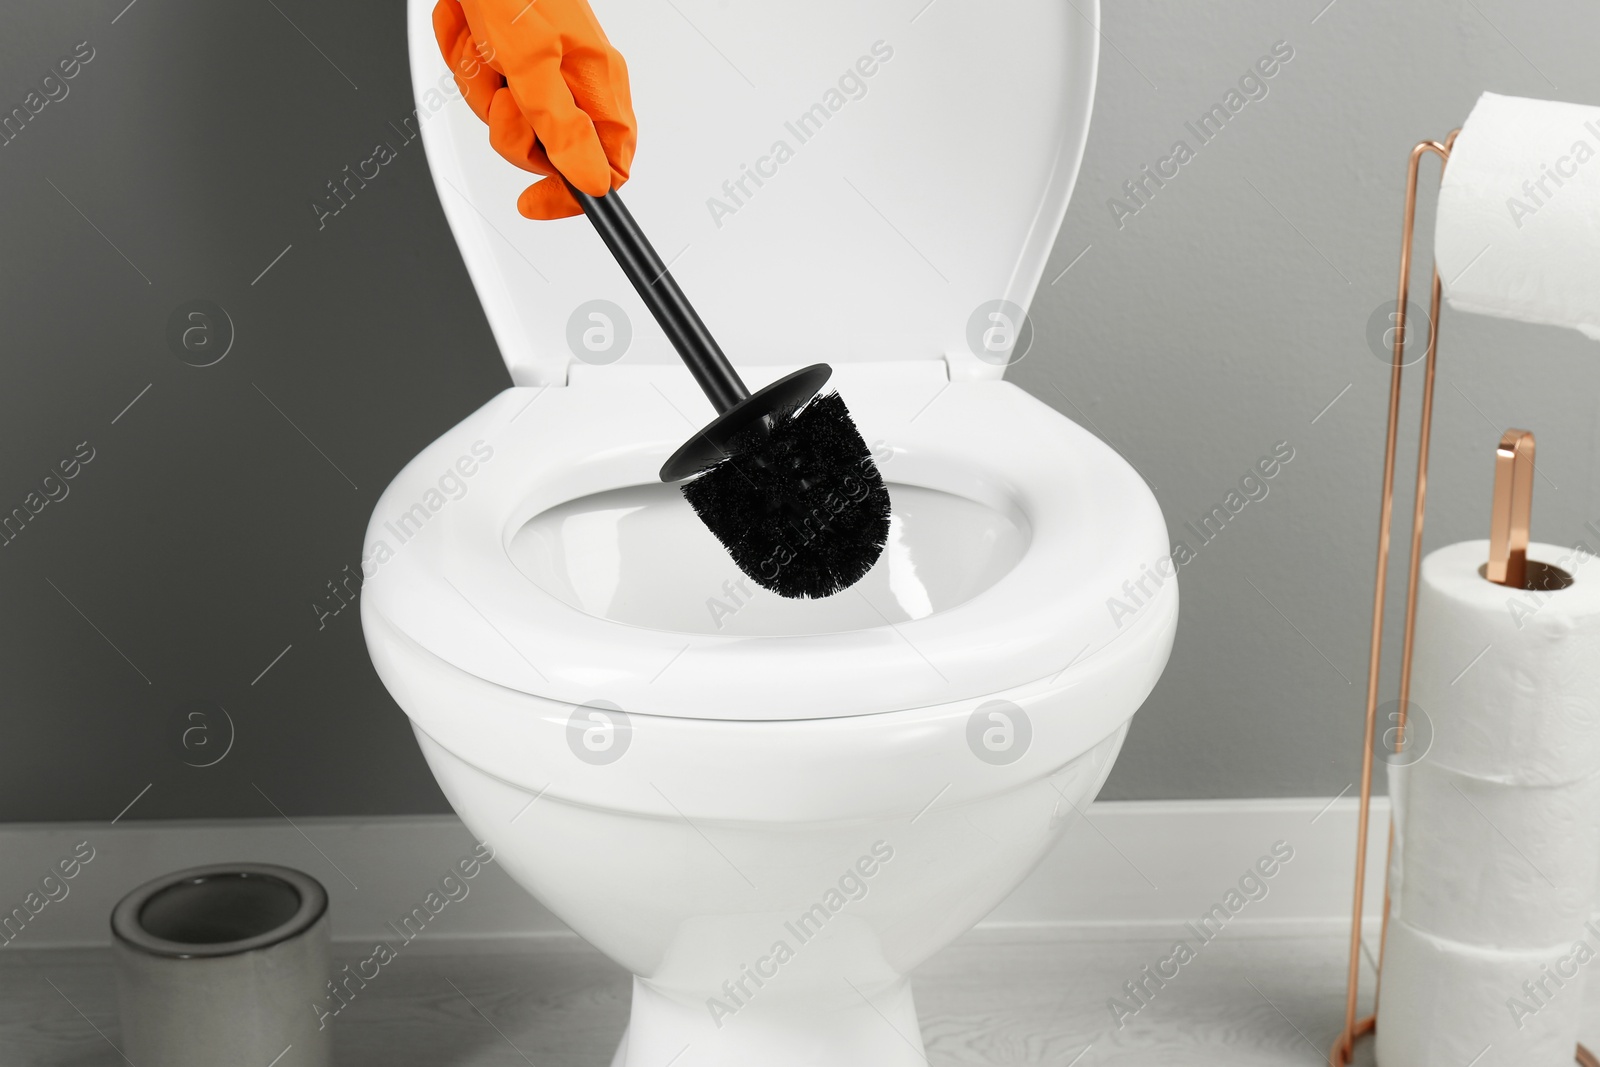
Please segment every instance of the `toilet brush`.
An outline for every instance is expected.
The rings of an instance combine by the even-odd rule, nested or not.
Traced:
[[[869,571],[881,554],[889,532],[890,496],[870,451],[837,392],[817,395],[832,373],[827,364],[816,364],[791,373],[751,394],[615,191],[597,198],[569,185],[572,193],[718,413],[715,418],[679,448],[660,470],[662,482],[682,481],[681,490],[698,517],[723,544],[741,570],[762,587],[788,598],[829,596],[852,586]]]

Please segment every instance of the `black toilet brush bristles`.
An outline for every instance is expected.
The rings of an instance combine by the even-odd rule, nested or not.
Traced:
[[[570,190],[717,411],[717,417],[680,448],[661,469],[662,481],[687,481],[682,490],[695,513],[728,550],[737,566],[757,584],[787,598],[819,598],[839,593],[859,581],[875,565],[887,541],[890,522],[890,496],[866,444],[838,393],[818,394],[832,370],[821,363],[791,373],[751,395],[615,191],[597,198],[568,185]]]
[[[728,456],[682,485],[683,494],[705,525],[723,543],[739,568],[764,587],[785,597],[825,598],[852,586],[869,571],[881,554],[889,533],[890,497],[868,447],[837,392],[816,396],[797,411],[791,408],[734,436],[726,445]]]

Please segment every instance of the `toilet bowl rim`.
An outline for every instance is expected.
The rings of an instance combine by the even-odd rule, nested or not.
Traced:
[[[611,386],[604,397],[568,395],[545,408],[558,430],[495,441],[513,453],[520,480],[463,499],[363,589],[363,613],[374,609],[444,660],[510,689],[578,704],[601,695],[625,705],[647,691],[662,715],[733,720],[818,718],[816,707],[860,703],[850,714],[890,711],[1000,690],[1052,673],[1128,631],[1172,624],[1167,611],[1144,611],[1128,625],[1104,615],[1103,601],[1089,594],[1094,559],[1076,570],[1051,556],[1081,553],[1093,515],[1073,526],[1052,478],[1070,483],[1075,503],[1098,505],[1135,527],[1128,537],[1101,537],[1095,547],[1118,578],[1138,575],[1138,565],[1165,553],[1165,526],[1153,497],[1135,472],[1100,440],[1007,382],[944,383],[934,393],[954,395],[938,403],[913,395],[890,420],[903,441],[937,442],[966,434],[969,448],[960,463],[993,483],[986,491],[1010,501],[1030,525],[1028,543],[1016,566],[975,597],[922,619],[840,633],[750,638],[652,629],[587,614],[536,587],[503,550],[523,521],[561,503],[623,484],[641,484],[658,460],[653,448],[681,431],[681,416],[639,406],[636,456],[583,426],[580,412],[647,402]],[[405,500],[418,483],[412,468],[434,466],[473,437],[540,400],[541,390],[509,389],[428,448],[397,477],[374,514],[369,542],[392,495]],[[743,677],[806,677],[806,684],[768,695],[776,703],[756,714],[732,701],[706,703],[703,678],[760,664],[766,669]],[[1054,454],[1018,457],[972,431],[1018,431],[1039,449],[1064,448],[1094,470],[1083,472]],[[476,644],[442,633],[432,609],[451,609],[470,626],[474,613],[491,627]],[[851,396],[871,427],[874,409],[892,407],[891,388],[868,379]],[[517,647],[538,648],[553,643],[568,655],[543,671]],[[600,442],[612,445],[606,469],[565,460]],[[910,680],[910,692],[872,694],[888,676]],[[927,369],[902,367],[893,378],[930,382]],[[581,671],[574,663],[619,691],[573,682]],[[1162,588],[1151,604],[1176,600],[1176,580]],[[1030,657],[1001,656],[1020,641],[1031,647]],[[817,661],[834,665],[827,679],[812,677]],[[618,474],[630,462],[641,469],[637,478]],[[985,643],[983,651],[966,648],[975,638]],[[960,660],[952,670],[941,652]],[[678,671],[663,671],[676,655]],[[540,450],[554,439],[553,456]]]
[[[945,786],[940,805],[959,804],[1006,792],[1050,775],[1128,724],[1150,693],[1170,653],[1173,629],[1152,628],[1055,677],[973,698],[889,712],[798,720],[717,720],[644,715],[630,718],[623,759],[596,766],[580,756],[572,725],[582,708],[483,680],[413,645],[379,617],[366,630],[375,665],[419,736],[469,767],[529,796],[550,796],[596,810],[667,817],[719,819],[728,815],[723,797],[758,797],[743,807],[747,821],[803,822],[853,817],[864,807],[920,806]],[[993,765],[978,755],[970,725],[997,701],[1008,714],[1020,709],[1029,722],[1027,746],[1016,761]],[[1149,661],[1147,670],[1130,670],[1128,661]]]

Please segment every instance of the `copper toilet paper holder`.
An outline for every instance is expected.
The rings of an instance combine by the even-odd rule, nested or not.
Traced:
[[[1394,505],[1394,479],[1406,341],[1405,324],[1410,280],[1420,162],[1431,152],[1446,166],[1460,128],[1443,139],[1418,142],[1410,154],[1406,189],[1388,409],[1365,711],[1365,725],[1344,1024],[1329,1053],[1330,1067],[1349,1067],[1355,1042],[1377,1030],[1377,1015],[1358,1016],[1366,871],[1387,579]],[[1496,450],[1496,471],[1491,520],[1490,558],[1481,570],[1486,579],[1515,588],[1555,589],[1571,583],[1571,578],[1558,568],[1528,560],[1535,440],[1531,431],[1507,429]],[[1429,327],[1425,361],[1394,751],[1402,750],[1409,702],[1436,373],[1442,286],[1437,264],[1432,271]],[[1386,864],[1382,931],[1375,971],[1381,986],[1384,939],[1391,909]],[[1575,1048],[1575,1062],[1583,1067],[1600,1067],[1600,1060],[1580,1043]],[[1391,819],[1388,850],[1392,859],[1394,833]]]

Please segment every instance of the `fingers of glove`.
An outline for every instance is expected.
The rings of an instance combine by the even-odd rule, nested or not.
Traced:
[[[557,171],[517,104],[510,89],[502,86],[495,94],[490,104],[488,121],[491,147],[505,159],[522,169],[545,175],[555,174]]]
[[[576,103],[562,71],[562,54],[569,47],[600,32],[585,4],[572,0],[466,0],[474,29],[494,44],[496,65],[505,74],[507,86],[547,158],[568,180],[598,196],[610,190],[611,166],[591,120]],[[492,120],[504,145],[495,145],[501,153],[521,166],[532,156],[508,118]],[[494,107],[500,107],[497,93]]]
[[[577,106],[588,116],[613,172],[625,179],[629,172],[636,144],[637,121],[633,111],[626,66],[620,54],[602,40],[598,46],[583,42],[567,42],[571,46],[562,58],[562,73]]]
[[[442,0],[435,24],[442,48],[448,39],[461,62],[490,67],[496,76],[472,86],[474,109],[489,123],[491,144],[499,154],[524,170],[561,175],[576,186],[598,196],[626,180],[634,153],[636,130],[625,61],[609,43],[585,0],[454,0],[448,5]],[[563,185],[545,182],[532,187],[518,204],[529,217],[564,217],[578,211]]]
[[[551,220],[583,214],[582,210],[559,177],[549,177],[527,188],[518,198],[518,210],[526,218],[537,220]]]
[[[550,161],[566,179],[593,195],[602,195],[610,190],[612,173],[609,161],[591,120],[577,104],[562,72],[559,37],[552,35],[536,61],[526,63],[508,77],[508,87]]]
[[[553,20],[562,33],[563,71],[577,103],[599,126],[613,123],[636,128],[636,120],[633,113],[627,65],[619,51],[613,46],[587,3],[582,0],[547,0],[546,15],[554,16],[558,8],[564,9],[559,20]]]
[[[496,90],[504,84],[504,79],[483,60],[483,49],[473,36],[465,14],[458,0],[440,0],[433,11],[433,26],[441,51],[466,101],[480,119],[487,121],[490,102]]]

